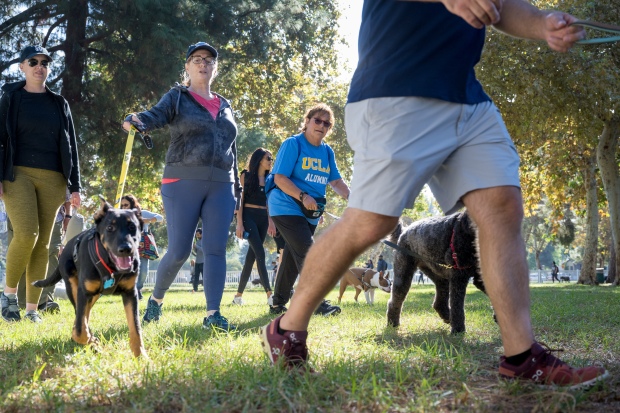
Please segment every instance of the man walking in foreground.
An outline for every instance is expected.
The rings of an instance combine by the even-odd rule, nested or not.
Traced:
[[[483,278],[499,324],[505,355],[500,358],[499,373],[504,378],[519,378],[553,386],[587,387],[607,377],[605,369],[597,367],[573,368],[551,355],[551,350],[536,342],[531,326],[528,270],[521,228],[523,209],[518,173],[519,158],[498,111],[475,78],[474,67],[478,62],[483,48],[486,26],[490,25],[512,36],[545,41],[554,51],[565,52],[586,35],[582,28],[568,25],[577,19],[565,13],[542,11],[521,0],[443,0],[439,2],[418,2],[387,0],[364,0],[359,41],[360,59],[351,84],[345,113],[348,140],[355,153],[353,175],[349,205],[342,218],[319,238],[307,255],[298,287],[288,312],[261,329],[262,346],[272,362],[282,361],[287,366],[304,366],[308,357],[306,342],[308,324],[314,310],[357,256],[392,230],[404,208],[410,208],[424,184],[428,183],[445,213],[450,215],[464,205],[479,229],[480,262]]]

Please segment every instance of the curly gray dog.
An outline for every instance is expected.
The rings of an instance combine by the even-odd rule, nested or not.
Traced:
[[[388,325],[399,326],[402,307],[411,286],[414,273],[418,267],[435,285],[436,291],[433,307],[442,319],[451,326],[451,334],[455,334],[465,332],[465,318],[464,303],[467,285],[472,276],[474,285],[480,290],[486,293],[479,270],[475,227],[465,211],[450,216],[429,218],[418,221],[403,229],[400,222],[388,239],[398,246],[394,256],[394,276],[391,297],[388,303],[387,316]]]

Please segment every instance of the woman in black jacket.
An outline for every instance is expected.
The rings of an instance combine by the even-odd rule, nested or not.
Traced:
[[[35,281],[42,279],[47,272],[50,238],[58,209],[65,200],[66,187],[71,191],[71,202],[74,207],[80,207],[80,177],[76,138],[71,112],[67,100],[45,87],[52,58],[46,49],[40,46],[27,46],[21,51],[19,67],[25,76],[25,81],[6,84],[2,87],[3,94],[0,100],[0,198],[4,200],[7,212],[13,226],[14,236],[7,253],[6,287],[0,297],[3,319],[10,322],[21,320],[16,293],[19,280],[26,269],[26,319],[38,323],[42,321],[36,309],[42,289],[30,285]]]

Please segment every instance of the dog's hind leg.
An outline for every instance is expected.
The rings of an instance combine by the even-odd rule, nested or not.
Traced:
[[[124,308],[128,324],[130,340],[130,347],[135,357],[143,356],[143,357],[148,358],[143,342],[140,322],[138,312],[138,306],[137,291],[134,289],[124,291],[122,294]]]
[[[354,299],[356,303],[358,303],[358,299],[359,295],[363,289],[362,288],[361,286],[356,286],[355,289],[355,294]]]
[[[341,300],[347,287],[347,282],[345,279],[345,277],[342,277],[340,281],[340,287],[339,291],[338,304],[342,303],[341,302]]]
[[[450,316],[451,334],[465,333],[465,315],[464,304],[468,280],[468,278],[462,279],[464,278],[454,277],[450,283]]]
[[[414,272],[417,267],[415,260],[411,257],[400,253],[396,253],[394,264],[394,279],[392,287],[391,296],[387,308],[387,319],[388,325],[396,327],[400,325],[400,318],[403,304],[410,289]]]

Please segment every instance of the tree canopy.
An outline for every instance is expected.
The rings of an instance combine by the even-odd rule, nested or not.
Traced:
[[[36,1],[0,0],[0,14],[7,17],[0,20],[0,69],[6,82],[20,79],[21,75],[10,67],[18,61],[19,51],[27,44],[41,44],[53,53],[54,60],[48,82],[49,86],[62,94],[70,103],[79,137],[82,178],[88,198],[85,208],[97,206],[96,195],[100,193],[112,200],[115,195],[126,135],[119,126],[126,113],[148,109],[180,78],[188,45],[205,40],[219,50],[219,73],[212,88],[231,101],[241,132],[239,139],[241,168],[247,155],[259,144],[276,152],[280,142],[297,131],[300,120],[307,107],[320,100],[332,105],[341,116],[347,87],[334,82],[337,72],[337,56],[332,51],[336,43],[342,41],[337,34],[339,12],[336,0],[231,0],[226,2],[209,0],[122,0],[111,2],[98,0]],[[149,151],[137,142],[134,146],[125,192],[135,193],[147,209],[162,210],[158,189],[168,140],[167,130],[154,132],[155,149]],[[342,144],[344,136],[341,125],[336,128],[332,141],[339,156],[347,157],[347,151]]]

